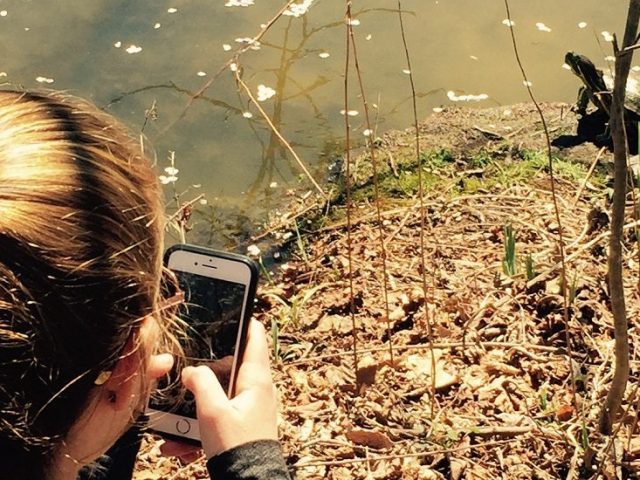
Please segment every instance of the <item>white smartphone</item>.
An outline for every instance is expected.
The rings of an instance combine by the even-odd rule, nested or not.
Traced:
[[[184,346],[188,365],[206,364],[211,367],[230,397],[234,394],[236,376],[242,357],[258,279],[258,267],[249,257],[188,245],[181,244],[171,247],[165,254],[165,265],[175,273],[185,298],[178,315],[187,323],[189,341]],[[151,398],[146,412],[149,418],[149,428],[168,437],[177,437],[195,442],[200,442],[199,426],[196,417],[195,400],[189,391],[178,400],[174,399],[171,394],[163,395],[163,399]]]

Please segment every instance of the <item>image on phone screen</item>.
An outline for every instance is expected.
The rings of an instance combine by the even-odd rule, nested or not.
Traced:
[[[187,272],[175,271],[181,289],[184,293],[185,300],[177,315],[187,324],[189,341],[183,346],[188,366],[206,364],[214,371],[224,390],[228,393],[233,367],[234,355],[242,325],[243,311],[247,285]],[[175,393],[167,390],[161,399],[152,399],[149,406],[158,410],[169,411],[178,415],[195,418],[196,412],[193,395],[187,391],[180,397],[177,385]],[[181,398],[176,403],[175,398]],[[177,375],[176,371],[171,375]]]

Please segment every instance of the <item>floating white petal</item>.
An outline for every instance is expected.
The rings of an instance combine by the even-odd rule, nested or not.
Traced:
[[[515,26],[515,22],[514,21],[507,18],[502,21],[502,24],[506,26],[511,27]]]
[[[231,63],[230,65],[230,69],[232,72],[236,72],[238,69],[238,67],[236,63]]]
[[[359,115],[359,112],[357,110],[353,110],[345,111],[344,109],[340,111],[341,115],[355,116]]]
[[[529,87],[533,86],[533,83],[531,81],[525,80],[522,82],[525,87]]]
[[[120,41],[118,41],[114,43],[114,47],[117,48],[121,48],[122,44],[122,42]]]
[[[259,256],[261,251],[257,245],[254,244],[247,247],[247,253],[252,256]]]
[[[161,175],[159,177],[160,182],[164,185],[166,185],[170,183],[174,183],[177,181],[177,177],[173,176],[169,176]]]
[[[474,55],[470,55],[470,59],[471,59],[475,61],[479,60],[478,59],[478,57]]]
[[[0,12],[0,16],[2,17],[6,17],[8,14],[7,10],[3,10],[1,11]]]
[[[42,76],[39,76],[35,78],[38,83],[45,83],[49,84],[54,83],[54,80],[55,79]]]
[[[366,129],[363,131],[363,135],[368,137],[373,133],[371,129]]]
[[[225,4],[226,7],[247,7],[253,5],[254,5],[254,0],[228,0]]]
[[[171,7],[167,9],[167,12],[171,14],[176,13],[178,11],[177,8]]]
[[[319,57],[325,59],[330,57],[330,54],[327,52],[322,52],[318,54]]]
[[[605,42],[612,42],[614,37],[613,36],[610,32],[606,31],[602,31],[601,34]]]
[[[169,166],[164,169],[164,171],[170,176],[175,176],[179,173],[179,169],[176,168],[172,166]]]
[[[208,203],[207,199],[205,198],[201,198],[203,199],[200,199],[199,203],[202,205],[207,205]]]
[[[264,85],[260,84],[259,86],[258,84],[257,96],[257,100],[261,102],[269,99],[276,95],[276,91],[273,89]]]
[[[276,188],[278,187],[278,183],[274,181],[275,182],[271,182],[269,186],[271,188]]]
[[[255,39],[247,37],[240,37],[235,39],[235,42],[239,43],[248,44],[252,50],[259,50],[261,46],[260,42],[255,40]]]
[[[161,24],[159,23],[155,23],[154,25],[154,29],[159,29],[161,26]]]
[[[489,98],[488,94],[483,93],[476,95],[471,94],[465,95],[458,95],[453,91],[448,91],[447,94],[448,98],[452,101],[480,101],[485,100]]]
[[[578,24],[578,28],[583,29],[587,27],[589,25],[585,22],[579,22]]]
[[[201,77],[203,77],[207,75],[207,73],[203,71],[199,71],[198,73],[197,71],[197,75]]]
[[[224,51],[230,51],[232,48],[232,46],[228,44],[223,44],[223,46],[222,46]]]
[[[248,119],[253,118],[253,114],[250,112],[246,111],[242,113],[243,117]]]
[[[436,113],[440,113],[444,111],[444,108],[440,107],[435,107],[431,110]]]
[[[405,74],[410,75],[411,73],[412,72],[408,69],[404,69],[401,71]]]
[[[130,54],[134,54],[138,53],[142,51],[142,47],[134,45],[129,45],[131,46],[127,47],[126,52]]]
[[[354,26],[359,26],[361,23],[359,19],[348,19],[347,22],[349,25]]]
[[[538,22],[537,24],[536,22],[536,28],[541,31],[546,32],[550,32],[552,31],[551,28],[550,28],[543,23],[542,22]]]
[[[287,16],[299,17],[307,13],[312,4],[313,4],[314,0],[303,0],[299,3],[295,3],[290,5],[288,9],[282,13]]]

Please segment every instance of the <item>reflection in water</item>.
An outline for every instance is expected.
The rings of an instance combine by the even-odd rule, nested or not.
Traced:
[[[298,179],[299,167],[238,89],[232,74],[220,68],[232,61],[237,39],[251,37],[260,31],[260,24],[272,18],[285,1],[258,2],[249,8],[225,8],[222,1],[131,2],[124,0],[67,0],[63,3],[3,0],[2,7],[8,14],[0,19],[0,76],[14,86],[60,88],[88,97],[140,131],[146,121],[145,132],[163,160],[173,150],[180,173],[177,189],[183,191],[193,184],[201,184],[210,204],[197,206],[193,241],[237,239],[235,232],[212,236],[213,225],[239,224],[239,229],[259,222],[276,208],[287,189],[309,184]],[[261,39],[261,50],[247,50],[238,61],[245,81],[254,92],[260,83],[275,89],[277,96],[260,104],[319,181],[326,177],[326,164],[343,148],[343,123],[344,3],[336,0],[317,0],[305,17],[281,17]],[[527,98],[513,57],[502,2],[405,0],[407,35],[411,52],[421,119],[433,113],[433,108],[455,104],[446,93],[452,90],[455,98],[486,93],[489,99],[470,106],[479,107],[510,104]],[[511,5],[521,53],[538,99],[574,101],[579,82],[561,66],[566,51],[579,51],[603,66],[612,49],[602,32],[621,32],[626,12],[625,2],[603,2],[599,0],[533,1],[514,0]],[[360,24],[355,29],[368,98],[376,100],[376,132],[408,126],[412,123],[397,15],[387,0],[367,0],[365,8],[354,14]],[[352,118],[354,137],[364,131],[361,116]],[[157,121],[148,120],[145,112],[156,102]],[[356,91],[349,93],[359,111]],[[253,119],[242,116],[247,111],[254,113]],[[210,86],[201,92],[204,81]]]

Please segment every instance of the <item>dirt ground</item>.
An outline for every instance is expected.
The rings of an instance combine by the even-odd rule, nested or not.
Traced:
[[[333,204],[312,215],[315,199],[304,195],[255,237],[272,244],[288,242],[288,259],[274,266],[271,282],[262,282],[255,316],[271,329],[274,371],[281,402],[280,429],[286,458],[294,479],[517,479],[640,478],[639,375],[639,254],[631,198],[625,230],[625,285],[631,347],[631,377],[615,437],[598,434],[598,415],[612,375],[613,333],[607,282],[608,202],[607,172],[612,155],[588,143],[552,152],[558,158],[556,193],[561,222],[556,217],[545,153],[546,139],[534,105],[518,105],[484,110],[448,109],[429,117],[419,128],[420,150],[426,152],[423,202],[418,197],[413,176],[416,171],[414,130],[387,133],[374,142],[384,196],[378,207],[371,193],[370,153],[354,159],[354,203],[348,210],[342,194],[335,195]],[[207,478],[203,459],[187,465],[159,455],[159,440],[148,435],[134,478],[138,480]],[[567,104],[543,105],[550,137],[571,140],[577,121]],[[309,227],[285,241],[293,223],[309,218]],[[561,231],[567,271],[563,278],[559,251]],[[505,261],[510,230],[516,243]],[[586,173],[597,158],[594,174]]]

